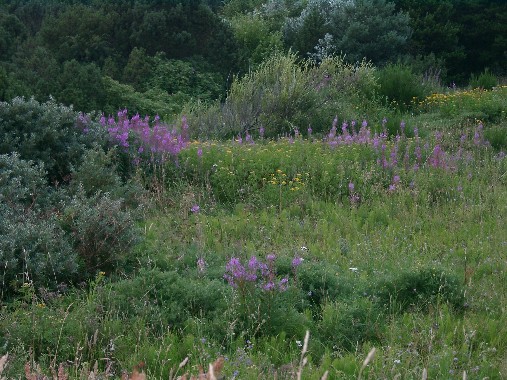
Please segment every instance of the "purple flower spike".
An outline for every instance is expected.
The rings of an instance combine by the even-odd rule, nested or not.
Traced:
[[[280,291],[286,291],[288,287],[288,278],[282,278],[279,283],[278,286]]]
[[[198,213],[199,213],[200,209],[199,205],[196,204],[192,206],[190,210],[191,212],[195,214]]]
[[[202,148],[199,148],[197,151],[197,153],[198,157],[202,157],[203,153]]]
[[[249,261],[248,264],[249,269],[254,270],[256,270],[259,266],[259,262],[256,256],[252,256]]]
[[[276,257],[277,256],[273,253],[267,255],[267,259],[270,263],[271,262],[275,261]]]
[[[349,191],[352,192],[354,191],[355,187],[354,183],[350,182],[348,185]]]
[[[300,266],[304,259],[300,257],[297,257],[292,260],[292,266],[295,268],[299,266]]]

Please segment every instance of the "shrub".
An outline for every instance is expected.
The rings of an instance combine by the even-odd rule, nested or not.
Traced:
[[[425,95],[424,87],[422,83],[422,79],[418,76],[414,74],[409,66],[398,64],[389,64],[378,72],[380,85],[379,94],[399,107],[404,108],[409,107],[416,99],[422,99]]]
[[[43,162],[50,182],[60,182],[66,178],[71,171],[73,166],[80,162],[85,146],[86,139],[76,127],[77,114],[72,108],[57,104],[52,99],[45,103],[40,103],[33,99],[27,100],[20,98],[15,98],[10,103],[0,102],[0,154],[10,153],[15,151],[19,153],[21,159]]]
[[[61,219],[62,226],[69,233],[74,248],[82,261],[85,274],[93,274],[100,270],[112,270],[127,259],[130,250],[139,237],[138,232],[134,225],[133,219],[130,212],[122,209],[123,200],[112,199],[109,194],[99,192],[88,198],[84,195],[84,191],[79,191],[64,209]]]
[[[487,90],[490,90],[498,84],[498,81],[495,75],[491,73],[487,68],[483,72],[478,75],[472,74],[469,81],[469,85],[474,89],[479,88]]]
[[[346,63],[342,57],[328,57],[317,66],[309,61],[298,62],[295,54],[282,55],[277,53],[260,65],[257,70],[248,74],[242,78],[234,81],[224,104],[216,104],[206,107],[198,105],[188,111],[194,116],[189,117],[189,124],[193,127],[194,134],[202,137],[227,138],[247,133],[254,136],[273,137],[293,133],[306,131],[310,125],[315,133],[328,130],[330,122],[338,112],[340,119],[346,119],[348,114],[362,112],[357,108],[366,108],[371,105],[376,93],[377,86],[374,67],[365,61],[354,65]]]
[[[496,126],[492,126],[484,131],[484,135],[485,139],[489,142],[494,149],[499,150],[503,150],[503,151],[507,150],[507,127],[504,125],[500,125]]]
[[[59,227],[56,215],[46,209],[49,192],[45,184],[45,173],[42,167],[20,159],[16,153],[11,155],[0,155],[0,274],[2,286],[2,296],[11,294],[17,290],[25,283],[32,283],[36,288],[45,287],[54,287],[58,284],[73,279],[78,271],[76,254],[72,250],[63,230]]]
[[[384,307],[394,306],[398,311],[402,312],[410,309],[421,310],[425,310],[437,301],[448,302],[455,310],[462,310],[464,303],[464,293],[461,283],[455,275],[451,275],[445,272],[430,268],[426,268],[418,271],[406,271],[396,275],[389,279],[383,279],[375,285],[374,295],[377,302]]]
[[[324,307],[322,313],[322,319],[318,326],[318,335],[321,341],[328,347],[334,347],[339,350],[353,351],[358,345],[367,342],[380,342],[381,334],[385,322],[376,305],[366,298],[359,298],[351,302],[341,302],[339,301],[327,303]]]

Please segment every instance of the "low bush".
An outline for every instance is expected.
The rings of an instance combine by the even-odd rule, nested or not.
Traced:
[[[9,102],[0,102],[0,155],[17,151],[22,159],[35,161],[39,163],[43,163],[50,183],[68,181],[73,166],[79,164],[87,142],[86,138],[76,126],[78,115],[72,108],[57,104],[54,100],[50,100],[45,103],[40,103],[33,99],[27,100],[20,98],[16,98]]]
[[[374,101],[377,85],[373,66],[364,61],[356,65],[346,64],[342,58],[335,57],[327,58],[317,66],[309,61],[298,62],[296,54],[281,55],[277,53],[259,65],[258,69],[234,81],[224,103],[198,107],[190,110],[189,122],[196,137],[229,138],[247,134],[256,137],[275,137],[297,132],[305,133],[310,126],[314,133],[324,133],[329,127],[329,121],[338,113],[341,118],[357,116]]]
[[[490,90],[498,84],[498,80],[494,74],[487,69],[486,68],[483,72],[478,75],[472,74],[469,81],[469,84],[472,89],[479,88],[486,90]]]
[[[453,308],[458,311],[463,310],[465,301],[462,281],[458,280],[457,276],[431,268],[426,268],[416,271],[406,271],[399,273],[388,279],[383,279],[378,282],[373,291],[375,301],[382,307],[387,308],[391,308],[396,312],[404,312],[408,310],[423,311],[435,305],[439,302],[447,303]]]
[[[128,253],[139,238],[139,233],[135,227],[133,218],[129,210],[123,210],[122,199],[114,199],[107,193],[97,193],[87,198],[83,192],[78,192],[70,201],[63,210],[60,219],[63,228],[68,234],[74,249],[78,254],[83,266],[83,270],[89,275],[93,275],[100,270],[105,271],[110,271],[120,266],[128,257]]]
[[[378,71],[379,95],[386,98],[390,102],[398,108],[406,109],[414,105],[419,99],[423,99],[426,93],[422,78],[412,72],[411,67],[399,64],[390,64]]]
[[[35,285],[37,288],[46,287],[54,288],[61,283],[75,280],[78,275],[78,260],[64,232],[59,225],[57,215],[48,209],[48,201],[50,190],[46,184],[45,172],[41,166],[20,159],[16,153],[11,155],[0,155],[0,272],[2,287],[2,293],[0,299],[11,295],[18,290],[25,284]]]

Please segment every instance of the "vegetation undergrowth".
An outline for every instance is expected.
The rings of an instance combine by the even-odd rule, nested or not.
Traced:
[[[386,104],[373,93],[352,92],[361,79],[375,83],[373,67],[348,65],[329,61],[347,84],[352,75],[349,97],[362,102],[358,109],[346,104],[342,114],[312,127],[290,119],[291,113],[280,113],[276,123],[267,124],[271,110],[262,115],[261,124],[235,124],[222,132],[228,139],[192,140],[204,125],[192,125],[194,114],[175,125],[121,111],[114,117],[79,114],[70,108],[18,98],[0,105],[1,116],[21,113],[21,117],[0,119],[0,130],[9,140],[0,154],[0,277],[2,284],[0,320],[0,354],[10,353],[0,367],[8,378],[21,376],[121,377],[124,371],[144,372],[148,378],[171,378],[209,368],[228,378],[393,378],[500,378],[506,375],[507,333],[504,320],[507,301],[506,218],[507,208],[505,87],[431,94],[406,108]],[[295,60],[277,57],[278,63],[296,78],[308,80],[323,66],[294,70]],[[33,135],[14,133],[28,113],[37,122]],[[266,66],[237,85],[251,88],[269,73]],[[73,152],[57,142],[62,129]],[[30,149],[42,139],[44,151]],[[284,91],[273,96],[282,102]]]

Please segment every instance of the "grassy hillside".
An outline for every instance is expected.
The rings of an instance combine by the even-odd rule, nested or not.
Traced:
[[[429,96],[406,112],[400,111],[387,121],[380,112],[366,120],[329,120],[329,132],[295,131],[277,139],[265,139],[261,130],[239,135],[228,141],[185,141],[186,123],[162,145],[156,136],[170,136],[169,128],[155,126],[149,137],[141,119],[130,119],[122,112],[119,120],[102,121],[125,157],[137,153],[137,169],[117,162],[123,176],[128,174],[151,190],[147,206],[134,223],[142,238],[107,271],[95,266],[95,274],[74,287],[41,287],[30,281],[29,273],[11,296],[2,300],[0,352],[10,353],[4,372],[9,378],[61,371],[73,378],[119,376],[137,366],[150,378],[175,378],[186,373],[195,374],[219,358],[215,368],[228,378],[296,378],[302,370],[303,378],[320,379],[327,370],[328,379],[361,378],[441,378],[501,378],[507,376],[507,330],[504,322],[507,303],[507,202],[506,119],[507,87],[484,91],[454,91]],[[86,155],[84,164],[73,175],[92,193],[89,177],[97,178],[98,169],[108,157]],[[310,332],[304,367],[301,356],[306,331]],[[153,161],[142,157],[140,147],[150,147]],[[127,144],[120,126],[136,133]],[[76,198],[63,215],[80,211]],[[375,354],[364,367],[363,362],[374,347]],[[119,184],[105,181],[112,190]],[[71,223],[68,216],[58,223]],[[88,247],[79,239],[77,247]]]

